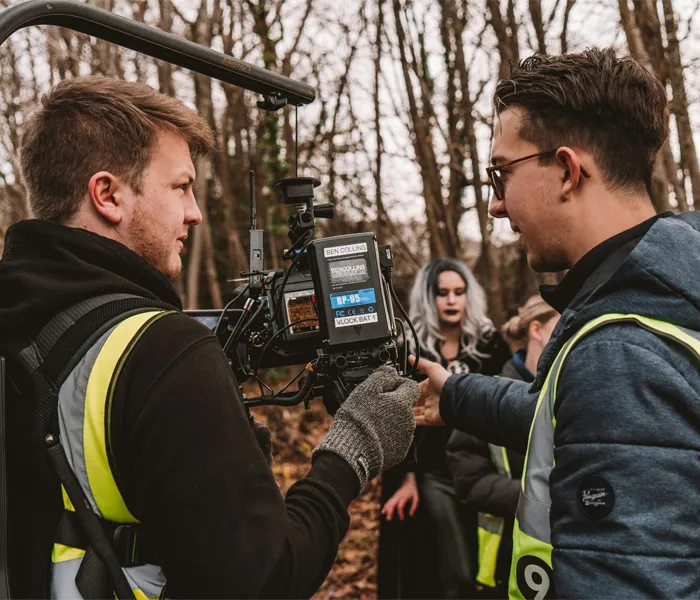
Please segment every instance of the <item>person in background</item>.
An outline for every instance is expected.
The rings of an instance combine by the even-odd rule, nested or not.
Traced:
[[[476,437],[460,431],[454,431],[447,444],[447,462],[452,474],[454,488],[459,498],[469,508],[478,511],[478,568],[476,577],[477,587],[484,597],[501,598],[506,597],[512,550],[512,530],[520,489],[520,483],[524,462],[524,455],[484,441]],[[503,367],[499,376],[532,383],[539,358],[561,316],[538,295],[533,295],[501,329],[503,336],[515,350],[512,358]]]
[[[419,597],[468,598],[473,596],[476,559],[476,512],[463,509],[454,490],[451,473],[446,462],[445,449],[452,430],[447,428],[427,428],[415,431],[415,464],[404,464],[385,478],[382,514],[388,523],[384,523],[380,538],[380,569],[393,565],[405,591],[391,590],[380,580],[380,597],[406,597],[406,592]],[[421,355],[439,362],[451,373],[481,373],[496,376],[510,357],[510,349],[487,315],[487,305],[484,291],[466,265],[454,259],[438,259],[427,264],[417,274],[410,298],[410,316],[421,344]],[[416,550],[429,558],[438,578],[431,590],[424,582],[411,583]],[[389,523],[395,519],[403,521],[415,516],[421,522],[408,525],[413,531],[388,536]],[[434,538],[435,552],[430,552],[426,535]],[[407,333],[409,349],[415,351],[413,337]],[[423,578],[429,570],[422,564],[418,570]],[[420,503],[422,510],[417,512]]]

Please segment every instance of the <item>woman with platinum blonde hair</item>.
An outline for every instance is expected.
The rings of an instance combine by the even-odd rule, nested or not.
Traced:
[[[450,428],[418,427],[416,431],[414,464],[407,462],[385,477],[382,514],[388,523],[396,517],[404,523],[394,526],[421,530],[421,535],[415,535],[421,546],[421,552],[427,552],[425,533],[434,539],[434,557],[437,580],[433,589],[422,589],[422,595],[437,598],[474,598],[476,555],[476,512],[464,512],[455,492],[446,459],[446,444],[452,432]],[[411,293],[409,313],[420,342],[421,355],[438,362],[453,373],[476,372],[491,375],[498,374],[511,355],[510,350],[488,316],[485,293],[469,268],[462,262],[452,259],[438,259],[427,264],[418,273]],[[382,555],[398,557],[397,562],[404,562],[397,571],[411,571],[415,569],[414,549],[406,548],[406,535],[385,536],[382,530],[382,543],[392,544],[392,537],[403,539],[399,549],[391,554],[380,548],[380,568],[386,566],[387,560],[382,566]],[[408,333],[407,340],[410,351],[415,352],[413,337]],[[380,588],[380,597],[392,597],[387,586],[386,593]],[[415,515],[421,523],[410,523]],[[428,569],[422,568],[421,574],[424,578]],[[405,582],[400,587],[409,588]]]
[[[418,335],[423,356],[440,363],[446,357],[464,358],[468,357],[473,360],[450,363],[448,370],[458,373],[470,372],[470,363],[480,365],[482,359],[489,356],[482,344],[496,329],[487,314],[487,303],[484,291],[469,268],[462,262],[452,259],[439,259],[426,264],[417,275],[411,293],[409,315]],[[409,336],[409,350],[415,354],[413,338]]]

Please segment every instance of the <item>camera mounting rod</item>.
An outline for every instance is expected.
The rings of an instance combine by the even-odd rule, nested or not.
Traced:
[[[309,104],[315,100],[315,91],[312,87],[281,75],[228,56],[190,41],[84,3],[68,0],[27,0],[0,11],[0,45],[16,30],[35,25],[54,25],[74,30],[136,51],[262,95],[265,99],[257,104],[263,109],[275,111],[287,104],[298,106]]]

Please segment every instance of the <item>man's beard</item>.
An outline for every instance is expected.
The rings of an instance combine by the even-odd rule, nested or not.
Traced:
[[[171,253],[170,248],[163,250],[166,244],[158,245],[158,234],[161,230],[156,227],[149,229],[148,224],[148,217],[139,209],[135,215],[130,228],[130,238],[134,246],[132,250],[169,279],[173,280],[178,276],[181,270],[181,261],[175,270],[169,265]]]

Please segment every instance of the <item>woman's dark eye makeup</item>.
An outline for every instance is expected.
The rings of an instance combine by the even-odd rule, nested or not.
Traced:
[[[439,289],[437,293],[438,296],[447,296],[451,292],[458,296],[465,294],[466,290],[465,288],[458,288],[453,290],[443,289]]]

